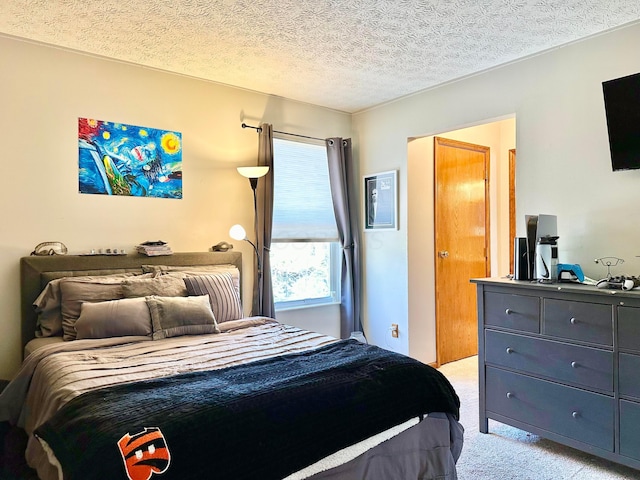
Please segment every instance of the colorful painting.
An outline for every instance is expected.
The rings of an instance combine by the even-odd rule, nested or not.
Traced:
[[[78,118],[79,165],[79,193],[166,198],[182,198],[182,144],[181,133],[85,118]]]

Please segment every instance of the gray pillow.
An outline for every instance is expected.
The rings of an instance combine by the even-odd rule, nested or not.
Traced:
[[[243,314],[241,302],[238,292],[234,286],[231,274],[227,272],[219,272],[206,275],[190,276],[184,278],[184,282],[189,295],[208,295],[210,300],[212,310],[218,323],[243,318]]]
[[[232,277],[234,286],[240,297],[240,274],[239,270],[235,265],[229,264],[217,264],[215,265],[174,266],[162,265],[142,265],[141,268],[144,273],[166,274],[169,273],[182,273],[186,276],[190,276],[203,275],[213,273],[229,272]]]
[[[152,332],[151,318],[145,297],[140,297],[95,303],[82,303],[80,315],[75,324],[76,334],[76,339],[103,338],[134,335],[135,336],[151,336]]]
[[[219,333],[215,318],[210,305],[208,296],[172,297],[161,297],[155,296],[145,297],[151,316],[153,332],[152,336],[153,340],[185,335],[195,335],[213,333]]]
[[[33,303],[34,308],[38,316],[35,336],[39,337],[62,336],[63,332],[61,307],[62,301],[62,297],[60,289],[60,283],[68,278],[72,278],[78,281],[89,282],[99,282],[106,278],[109,280],[116,278],[123,279],[137,275],[134,273],[124,273],[120,274],[98,275],[56,278],[48,282],[40,294]]]
[[[188,294],[183,280],[184,274],[175,272],[163,275],[159,275],[153,278],[133,278],[125,280],[122,285],[123,293],[123,297],[128,298],[135,297],[158,296],[166,297],[187,296]]]
[[[119,299],[123,297],[122,290],[122,278],[113,278],[103,277],[98,280],[93,279],[89,280],[80,278],[66,277],[59,283],[61,295],[61,307],[63,336],[64,340],[74,340],[76,336],[75,324],[81,313],[81,306],[83,302],[99,302]]]
[[[56,279],[49,282],[42,291],[33,304],[38,317],[35,335],[37,337],[42,337],[61,336],[62,334],[61,294],[59,284],[62,279]]]

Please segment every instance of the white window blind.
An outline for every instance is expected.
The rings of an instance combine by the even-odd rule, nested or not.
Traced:
[[[274,138],[274,201],[272,238],[274,242],[285,240],[290,241],[337,241],[338,237],[330,190],[327,156],[325,146],[296,142]]]

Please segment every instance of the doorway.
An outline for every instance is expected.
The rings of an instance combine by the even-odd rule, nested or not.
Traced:
[[[441,365],[477,354],[477,325],[475,285],[470,283],[470,279],[490,276],[490,238],[489,181],[490,147],[439,137],[434,137],[435,198],[434,202],[435,236],[436,341],[437,363]]]
[[[408,325],[409,333],[407,337],[409,355],[437,367],[438,361],[437,349],[436,278],[435,213],[434,134],[408,138],[407,146],[408,161],[407,168],[407,220],[408,294]],[[509,207],[508,199],[509,181],[508,154],[510,149],[516,149],[516,120],[515,115],[488,121],[456,130],[438,131],[437,136],[479,145],[485,145],[490,147],[490,238],[489,256],[492,276],[507,276],[510,271],[510,258],[509,245],[513,243],[510,232]],[[469,327],[473,335],[477,335],[477,324]],[[476,300],[475,289],[472,294],[472,303]],[[474,311],[473,318],[478,317]]]

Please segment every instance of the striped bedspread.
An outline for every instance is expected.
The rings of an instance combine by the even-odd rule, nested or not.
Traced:
[[[337,342],[335,338],[285,325],[268,318],[253,317],[220,324],[221,334],[178,337],[154,341],[146,337],[123,337],[100,340],[79,340],[48,345],[35,351],[23,362],[23,366],[15,379],[0,396],[0,421],[9,421],[25,429],[29,437],[26,455],[28,463],[38,471],[43,480],[58,477],[51,472],[45,473],[49,462],[39,443],[32,435],[34,429],[48,420],[65,404],[82,393],[106,386],[192,372],[222,368],[293,352],[300,352]]]
[[[340,342],[335,338],[285,325],[268,318],[254,317],[220,324],[221,334],[178,337],[153,341],[146,337],[126,337],[98,340],[78,340],[47,345],[36,350],[26,358],[18,375],[0,396],[0,421],[9,421],[25,429],[29,436],[26,456],[28,464],[36,469],[41,480],[57,480],[59,471],[55,457],[49,455],[33,434],[36,429],[53,418],[68,403],[86,393],[109,387],[196,372],[201,372],[268,361],[272,357],[327,348]],[[426,420],[412,428],[421,428],[420,441],[430,441],[428,449],[415,450],[413,442],[403,450],[409,457],[394,450],[393,458],[399,458],[395,468],[405,470],[410,461],[422,469],[425,464],[437,465],[428,467],[429,471],[446,472],[436,478],[455,478],[455,461],[461,447],[461,428],[455,420],[457,413],[449,409],[449,421],[436,418]],[[388,478],[386,466],[383,472],[370,476],[375,479]],[[376,458],[386,458],[387,450],[379,450]],[[386,448],[404,445],[405,440],[398,439],[398,443]],[[451,387],[445,380],[444,389]],[[346,473],[344,478],[350,478],[351,473]]]
[[[413,418],[434,412],[444,412],[458,417],[459,401],[452,387],[440,372],[411,358],[354,340],[344,340],[316,349],[264,359],[223,369],[197,372],[102,388],[74,398],[34,433],[47,444],[61,463],[66,480],[146,479],[151,472],[160,473],[168,480],[198,480],[212,477],[233,480],[279,480],[329,455]]]

